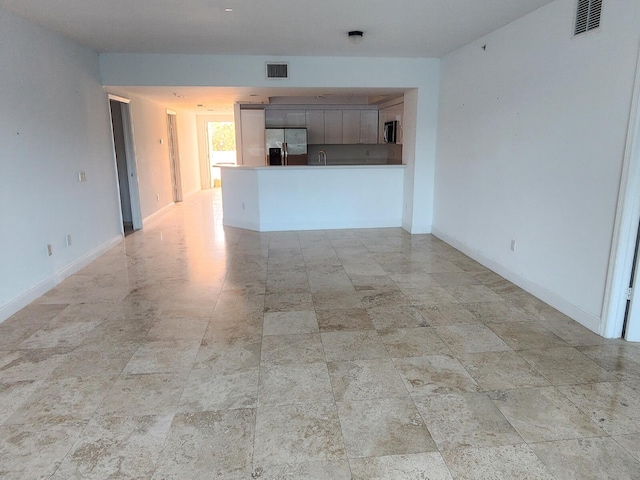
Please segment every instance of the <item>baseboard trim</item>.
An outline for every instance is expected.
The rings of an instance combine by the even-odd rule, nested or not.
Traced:
[[[154,220],[161,216],[161,215],[165,213],[174,206],[175,206],[175,202],[170,202],[172,203],[167,204],[143,219],[143,227]]]
[[[585,311],[535,283],[508,269],[494,260],[484,255],[480,252],[470,247],[435,227],[432,227],[432,234],[476,261],[495,272],[534,296],[568,316],[595,333],[598,333],[601,321],[600,317]]]
[[[115,246],[122,242],[124,236],[118,235],[71,263],[24,293],[0,307],[0,322],[2,322],[35,300],[43,295],[69,277],[83,268]]]
[[[259,223],[253,222],[247,222],[239,220],[232,220],[234,219],[228,220],[223,215],[223,226],[231,227],[260,232],[260,227]]]

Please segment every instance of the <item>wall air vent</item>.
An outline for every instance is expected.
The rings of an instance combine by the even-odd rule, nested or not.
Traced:
[[[576,18],[574,32],[574,36],[582,34],[599,27],[602,8],[602,0],[577,0],[577,5]]]
[[[268,79],[284,79],[288,78],[288,63],[266,63],[266,75]]]

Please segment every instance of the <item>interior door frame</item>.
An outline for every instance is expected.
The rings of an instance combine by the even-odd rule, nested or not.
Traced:
[[[110,102],[113,100],[121,104],[122,118],[127,169],[129,176],[129,192],[131,207],[133,231],[143,229],[138,180],[138,173],[133,132],[132,117],[130,106],[130,99],[112,94],[108,94],[108,101],[110,120],[113,129],[113,121],[111,114]],[[124,227],[122,215],[122,207],[120,199],[120,187],[117,175],[117,161],[115,151],[115,143],[112,133],[111,138],[114,155],[114,167],[116,171],[116,186],[118,193],[118,201],[122,233],[124,236]]]
[[[182,202],[183,200],[180,157],[177,127],[177,113],[174,111],[166,109],[167,119],[167,133],[168,137],[171,175],[173,195],[173,202]]]
[[[627,293],[632,270],[640,215],[640,49],[639,47],[636,71],[623,162],[613,235],[602,314],[602,319],[598,333],[607,338],[621,338],[627,304]],[[635,304],[636,312],[640,307],[639,289],[637,283],[629,311],[629,319]],[[640,321],[638,313],[634,316],[634,322]]]

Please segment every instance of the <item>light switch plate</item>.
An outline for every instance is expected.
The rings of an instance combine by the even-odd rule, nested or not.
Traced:
[[[79,173],[78,171],[78,176],[79,182],[86,182],[86,175],[85,171],[80,171]]]

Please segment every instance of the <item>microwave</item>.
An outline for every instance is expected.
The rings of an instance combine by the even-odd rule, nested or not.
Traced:
[[[383,139],[384,143],[393,144],[397,143],[398,137],[398,123],[397,119],[392,121],[388,121],[384,123],[383,134]]]

